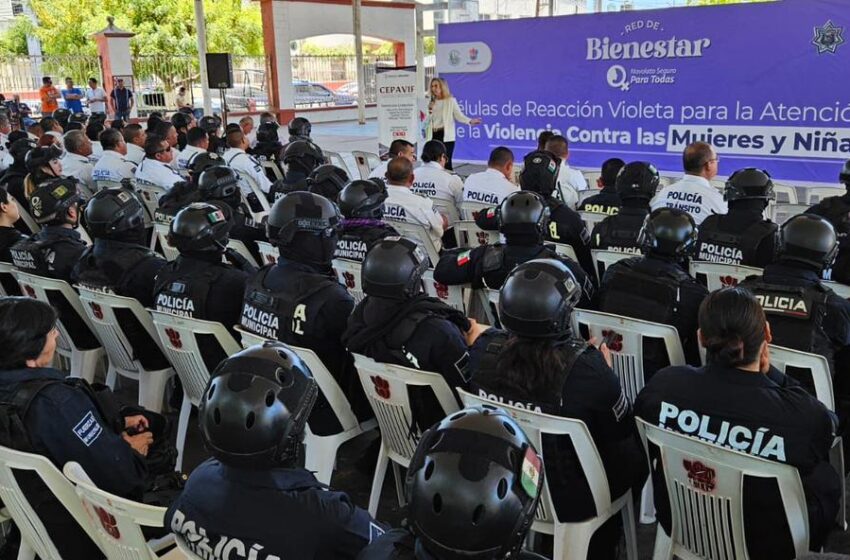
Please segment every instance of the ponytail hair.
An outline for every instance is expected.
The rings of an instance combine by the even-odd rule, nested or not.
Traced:
[[[734,287],[721,289],[711,293],[705,298],[699,308],[698,319],[703,344],[707,352],[707,364],[728,367],[738,367],[751,364],[758,359],[760,348],[765,339],[766,318],[763,309],[751,292],[743,288]]]

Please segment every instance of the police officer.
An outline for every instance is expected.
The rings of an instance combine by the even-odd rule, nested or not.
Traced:
[[[127,159],[128,146],[121,132],[111,128],[103,131],[100,136],[101,145],[103,150],[102,154],[92,170],[92,178],[97,188],[98,181],[108,181],[119,183],[126,179],[134,179],[137,166]]]
[[[613,215],[606,218],[595,226],[591,235],[591,248],[633,254],[640,254],[639,234],[649,213],[649,204],[658,186],[660,179],[658,171],[650,162],[631,162],[621,168],[616,179],[616,190],[621,203],[619,210]]]
[[[660,208],[650,214],[639,236],[639,242],[645,256],[621,260],[606,269],[600,288],[599,309],[604,312],[675,326],[680,338],[687,364],[700,364],[696,335],[696,315],[700,304],[707,294],[707,289],[687,273],[687,259],[693,252],[696,242],[696,227],[690,215],[680,209]],[[661,341],[650,340],[644,343],[644,372],[646,379],[669,363]]]
[[[204,443],[213,456],[193,471],[182,494],[170,507],[164,522],[196,555],[221,560],[232,557],[232,550],[260,558],[355,558],[357,553],[385,530],[366,511],[354,505],[346,494],[329,490],[308,471],[298,466],[299,452],[307,423],[315,433],[311,412],[319,389],[310,371],[295,352],[278,342],[268,342],[244,350],[223,361],[213,373],[199,408],[199,424]]]
[[[46,183],[62,176],[62,164],[60,159],[62,155],[62,151],[54,145],[46,147],[39,146],[28,151],[25,157],[25,163],[28,173],[24,181],[25,192],[27,200],[36,189]]]
[[[10,252],[10,248],[26,237],[13,225],[20,220],[20,211],[17,203],[13,197],[0,185],[0,262],[12,263],[12,258]],[[18,293],[14,289],[12,293]],[[13,295],[6,291],[7,295]]]
[[[528,191],[520,191],[508,195],[498,207],[497,216],[500,231],[505,238],[506,244],[483,245],[472,249],[464,248],[444,252],[435,268],[434,277],[436,281],[450,285],[469,283],[475,288],[499,289],[509,273],[519,264],[534,259],[549,258],[561,261],[572,271],[581,292],[582,306],[589,307],[593,296],[593,285],[579,265],[571,259],[559,256],[552,245],[545,245],[544,240],[550,224],[550,209],[542,197],[536,193]]]
[[[597,186],[600,190],[599,194],[588,197],[579,203],[578,210],[580,211],[598,213],[612,215],[617,213],[621,205],[621,200],[616,188],[616,179],[621,169],[625,166],[625,162],[621,159],[617,158],[611,158],[604,162],[601,169],[601,174],[597,181]]]
[[[303,117],[296,117],[288,124],[289,140],[290,143],[298,141],[308,141],[312,142],[311,136],[312,126],[309,120]]]
[[[767,315],[775,344],[821,355],[827,358],[831,370],[840,415],[844,421],[850,411],[850,376],[847,370],[850,347],[850,304],[820,282],[822,271],[833,261],[838,250],[837,237],[834,228],[826,219],[815,214],[802,214],[791,218],[782,225],[776,262],[765,266],[762,277],[750,277],[740,284],[753,292]]]
[[[286,166],[286,172],[284,180],[273,183],[270,195],[270,200],[277,200],[287,193],[302,190],[307,190],[309,186],[309,175],[318,167],[324,163],[324,156],[320,148],[309,140],[297,140],[287,145],[283,153],[283,161]]]
[[[257,130],[256,139],[256,145],[249,150],[249,153],[262,163],[267,162],[273,162],[280,170],[283,174],[282,159],[283,146],[279,140],[278,133],[278,124],[274,122],[268,122],[260,125]],[[278,178],[271,169],[265,169],[266,174],[270,181],[275,182]]]
[[[23,138],[13,141],[9,148],[9,152],[13,158],[13,162],[0,178],[0,184],[5,188],[9,195],[13,196],[20,205],[27,209],[29,208],[25,190],[25,179],[28,173],[26,162],[26,157],[29,152],[37,146],[36,142],[28,138]],[[25,229],[25,233],[30,233],[23,222],[19,221],[16,225],[16,227]]]
[[[501,289],[498,307],[500,320],[506,331],[491,329],[482,334],[470,350],[471,391],[492,401],[547,414],[582,420],[587,424],[600,455],[610,487],[612,501],[630,490],[637,496],[647,477],[646,459],[636,430],[630,402],[606,359],[607,348],[603,345],[600,352],[571,330],[571,313],[581,297],[581,290],[570,268],[556,259],[536,259],[521,264],[511,272]],[[575,466],[575,455],[570,443],[558,440],[546,454],[549,485],[558,518],[563,521],[587,519],[595,513],[593,497],[585,488],[585,474]],[[611,557],[619,540],[617,522],[606,523],[593,541],[588,558]]]
[[[264,267],[250,280],[244,296],[241,323],[243,328],[259,335],[314,350],[348,398],[356,415],[362,419],[371,417],[371,410],[365,398],[351,354],[343,344],[342,335],[354,305],[353,299],[338,281],[330,263],[336,248],[341,217],[335,205],[323,197],[307,192],[295,192],[281,198],[272,207],[267,224],[268,240],[279,249],[280,257],[276,264]],[[323,418],[317,422],[326,433],[334,433],[335,417],[326,402],[320,402],[316,414]]]
[[[232,249],[226,249],[232,222],[227,219],[232,210],[226,205],[200,202],[191,204],[179,211],[169,227],[168,242],[180,251],[178,258],[159,269],[154,287],[154,297],[156,309],[178,315],[219,322],[232,331],[234,325],[239,322],[242,301],[234,295],[244,293],[249,276],[255,273],[257,269]],[[221,263],[223,254],[231,264]]]
[[[205,151],[205,152],[196,154],[188,165],[190,180],[196,186],[198,186],[200,175],[207,169],[211,167],[222,166],[226,166],[226,165],[222,157],[215,153]]]
[[[830,279],[841,283],[850,285],[850,159],[844,165],[839,176],[839,180],[846,187],[846,192],[840,196],[828,197],[821,200],[806,211],[826,218],[835,228],[839,244],[839,252],[831,268],[825,270],[824,278]]]
[[[228,219],[231,223],[230,238],[242,241],[258,262],[263,262],[256,241],[267,241],[266,233],[263,228],[254,222],[251,212],[239,186],[239,176],[234,170],[223,165],[212,165],[199,174],[197,189],[197,193],[202,201],[227,204],[232,211]]]
[[[172,162],[176,156],[176,152],[163,137],[152,133],[148,135],[145,144],[145,158],[137,168],[135,174],[136,181],[141,184],[155,186],[164,189],[169,189],[176,183],[183,180],[181,176],[172,166]]]
[[[184,181],[180,181],[175,184],[160,196],[153,218],[156,223],[169,225],[178,212],[190,204],[202,201],[201,194],[195,184]]]
[[[744,168],[732,174],[726,184],[724,192],[724,199],[728,205],[728,212],[724,214],[714,214],[705,218],[700,226],[695,260],[727,264],[751,266],[761,268],[774,261],[779,226],[763,216],[770,201],[775,200],[772,180],[767,172],[756,168]]]
[[[469,359],[468,348],[484,328],[440,300],[429,297],[423,293],[422,276],[429,266],[429,260],[423,248],[415,240],[405,237],[390,237],[381,241],[368,252],[362,266],[363,287],[366,297],[359,303],[348,321],[348,328],[343,336],[343,341],[352,352],[366,355],[380,362],[392,363],[441,374],[450,388],[467,386],[469,379]],[[412,422],[423,430],[443,417],[440,406],[426,398],[414,398]]]
[[[749,291],[737,287],[718,290],[708,295],[699,309],[700,344],[706,348],[707,365],[699,368],[684,366],[666,368],[655,375],[640,392],[635,404],[636,415],[648,423],[767,460],[789,465],[797,469],[806,495],[809,547],[816,551],[822,547],[838,513],[841,491],[838,473],[829,465],[829,451],[834,441],[835,419],[831,412],[790,378],[771,366],[768,345],[771,341],[773,320],[768,324],[759,304]],[[747,503],[747,529],[745,539],[750,558],[797,558],[785,529],[787,525],[784,508],[778,506],[776,487],[745,478],[743,490]],[[658,449],[650,444],[649,454],[653,472],[657,517],[664,532],[671,534],[669,502]],[[704,465],[689,465],[687,461],[684,466],[704,491],[710,492],[715,481],[706,473]]]
[[[219,117],[212,115],[214,116],[203,116],[198,122],[198,126],[207,132],[208,136],[209,144],[208,150],[221,156],[227,148],[223,138],[220,135],[222,121]]]
[[[445,144],[438,140],[429,140],[423,147],[421,157],[422,165],[415,169],[414,182],[412,188],[413,192],[427,198],[438,198],[451,201],[458,206],[463,200],[464,183],[460,177],[446,170],[445,167],[449,159]]]
[[[167,262],[145,246],[144,210],[140,201],[132,192],[124,188],[112,188],[99,191],[88,203],[85,209],[85,224],[94,238],[94,244],[83,253],[72,274],[72,281],[92,288],[105,290],[137,299],[145,308],[153,305],[152,290],[156,274]]]
[[[80,197],[76,180],[72,178],[55,179],[36,189],[30,199],[33,218],[42,226],[41,230],[32,236],[22,240],[12,247],[11,254],[14,265],[19,269],[39,275],[69,281],[73,268],[86,248],[86,244],[76,229],[79,225],[80,211]]]
[[[191,124],[191,118],[187,113],[178,112],[171,115],[171,122],[175,129],[178,137],[177,146],[179,151],[183,151],[187,145],[187,134]]]
[[[261,191],[267,195],[271,189],[272,183],[266,175],[260,163],[246,151],[249,147],[249,141],[237,124],[234,129],[228,131],[226,135],[226,141],[228,148],[222,156],[227,165],[240,173],[240,175],[251,179]],[[242,189],[247,199],[256,209],[260,211],[259,202],[255,205],[251,200],[256,196],[246,180],[241,180]]]
[[[206,131],[199,127],[195,127],[186,132],[186,144],[177,155],[176,159],[178,172],[180,172],[184,177],[188,175],[195,159],[201,155],[208,153],[209,141]]]
[[[339,258],[362,262],[367,252],[378,242],[388,236],[395,236],[399,233],[389,224],[383,220],[384,208],[384,202],[387,197],[386,189],[372,180],[358,180],[350,181],[342,190],[339,195],[339,207],[343,217],[340,233],[334,258]]]
[[[529,560],[542,557],[522,550],[523,541],[533,521],[544,479],[541,458],[519,425],[502,409],[486,407],[470,407],[441,421],[422,436],[407,474],[405,484],[409,515],[406,528],[389,531],[366,548],[358,558],[362,560],[412,560],[418,558],[445,560],[460,558],[467,560],[497,560],[512,559]]]
[[[322,196],[334,202],[337,202],[339,194],[342,189],[350,180],[347,173],[341,168],[331,164],[324,164],[314,169],[309,178],[309,191]]]

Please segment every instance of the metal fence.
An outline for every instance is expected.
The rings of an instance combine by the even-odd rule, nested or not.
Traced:
[[[61,89],[64,85],[65,77],[71,77],[78,87],[85,87],[89,78],[94,77],[102,82],[102,72],[100,56],[64,55],[51,55],[49,56],[0,56],[0,91],[7,95],[12,94],[19,94],[23,100],[35,102],[35,110],[40,104],[38,91],[42,84],[42,77],[51,76],[55,85]]]

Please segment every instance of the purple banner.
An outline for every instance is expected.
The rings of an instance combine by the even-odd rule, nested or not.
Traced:
[[[440,25],[437,66],[466,114],[484,120],[478,127],[459,126],[455,160],[486,161],[491,148],[506,144],[520,156],[535,147],[538,133],[548,128],[569,138],[572,166],[596,168],[608,157],[651,161],[664,171],[682,172],[681,152],[688,143],[701,139],[714,145],[721,157],[720,174],[725,176],[742,167],[757,166],[786,181],[836,183],[841,162],[850,158],[850,3],[846,0],[787,0],[779,2]]]

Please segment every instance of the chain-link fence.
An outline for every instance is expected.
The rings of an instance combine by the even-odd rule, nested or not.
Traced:
[[[86,87],[89,78],[93,77],[102,82],[101,59],[97,56],[63,55],[51,55],[47,56],[0,56],[0,92],[9,97],[16,94],[31,107],[34,113],[40,113],[40,102],[38,91],[42,84],[42,77],[52,76],[54,85],[61,89],[65,87],[64,80],[68,77],[73,79],[76,86],[82,88]]]

